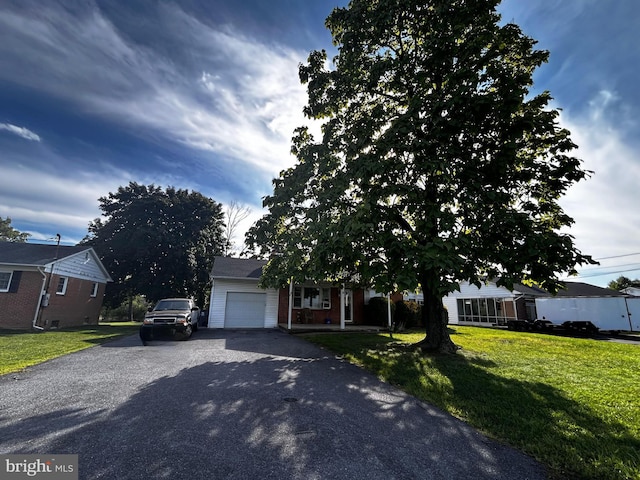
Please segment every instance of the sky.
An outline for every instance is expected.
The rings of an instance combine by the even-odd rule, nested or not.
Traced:
[[[302,114],[307,95],[298,78],[298,66],[312,50],[334,51],[323,21],[335,6],[346,6],[345,0],[182,0],[178,1],[4,0],[0,3],[0,217],[11,217],[14,228],[31,234],[32,242],[49,242],[59,232],[62,244],[73,245],[86,236],[89,223],[100,215],[99,198],[133,182],[195,190],[225,205],[235,201],[252,209],[252,215],[240,226],[239,235],[264,213],[261,199],[272,192],[272,179],[295,162],[289,151],[294,128],[310,123]],[[584,168],[594,172],[589,179],[573,186],[559,202],[575,222],[569,231],[581,251],[600,261],[600,266],[585,266],[571,279],[603,286],[620,275],[640,279],[640,122],[640,91],[637,87],[640,64],[640,3],[636,0],[506,0],[498,7],[504,21],[516,23],[543,48],[550,51],[550,61],[535,72],[534,92],[550,90],[554,107],[561,109],[560,123],[570,130]]]

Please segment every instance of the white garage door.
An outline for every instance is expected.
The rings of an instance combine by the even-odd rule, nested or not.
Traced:
[[[266,293],[227,292],[225,312],[225,328],[263,328],[265,323]]]

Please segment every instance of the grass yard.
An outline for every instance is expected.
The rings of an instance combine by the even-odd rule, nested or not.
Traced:
[[[131,322],[121,323],[103,324],[96,326],[89,326],[60,330],[41,332],[6,330],[0,330],[0,375],[19,371],[29,366],[35,365],[54,358],[99,344],[105,343],[120,337],[134,334],[138,331],[140,323]]]
[[[640,479],[640,344],[636,345],[471,327],[451,327],[451,337],[462,349],[457,355],[425,357],[408,346],[424,338],[424,333],[394,335],[393,341],[387,334],[314,335],[307,338],[368,369],[386,381],[423,400],[438,406],[494,438],[505,442],[531,455],[549,467],[554,478],[621,479]]]

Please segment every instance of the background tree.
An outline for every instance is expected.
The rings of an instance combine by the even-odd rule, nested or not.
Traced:
[[[624,276],[620,276],[615,280],[610,281],[608,284],[608,288],[618,291],[631,287],[640,288],[640,279],[632,280]]]
[[[2,219],[0,216],[0,241],[17,242],[26,242],[30,234],[28,233],[21,232],[10,225],[12,221],[10,217],[6,217],[6,219]]]
[[[240,223],[248,218],[251,213],[250,207],[240,204],[234,200],[224,208],[225,218],[225,231],[224,235],[225,239],[225,245],[224,256],[232,256],[241,254],[241,251],[237,247],[235,239]]]
[[[457,349],[448,336],[442,298],[466,280],[479,285],[486,278],[500,277],[499,284],[509,286],[515,281],[536,282],[552,292],[559,288],[558,272],[574,272],[575,264],[592,261],[575,249],[571,236],[559,230],[573,223],[556,201],[569,186],[588,175],[580,166],[580,160],[569,155],[575,147],[567,130],[558,127],[558,112],[549,107],[550,93],[530,94],[533,70],[548,59],[548,52],[534,49],[535,42],[513,24],[499,25],[498,0],[352,0],[347,8],[336,8],[325,21],[339,52],[329,70],[325,51],[313,51],[299,70],[301,82],[308,85],[308,104],[303,111],[308,117],[323,121],[322,138],[317,142],[305,127],[296,130],[292,150],[299,161],[274,181],[274,193],[263,201],[269,212],[249,232],[248,241],[269,259],[262,284],[277,286],[307,278],[340,281],[356,276],[381,292],[422,289],[424,297],[423,319],[427,329],[422,349],[452,352]]]
[[[114,280],[114,284],[109,286],[105,300],[109,306],[116,307],[125,299],[141,294],[151,301],[174,296],[194,297],[200,307],[204,307],[209,285],[209,276],[214,256],[222,253],[224,245],[224,217],[221,204],[196,192],[169,187],[165,190],[154,185],[144,186],[133,182],[125,187],[119,187],[118,191],[98,200],[105,219],[95,219],[89,226],[89,234],[82,243],[93,246]]]

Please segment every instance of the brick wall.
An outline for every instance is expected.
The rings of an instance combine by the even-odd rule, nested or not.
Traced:
[[[43,275],[37,271],[14,271],[12,279],[12,287],[9,292],[0,292],[0,328],[21,329],[30,329],[32,325],[43,284]]]
[[[86,325],[97,325],[104,295],[105,285],[100,283],[96,297],[91,297],[93,282],[72,277],[68,277],[66,290],[63,296],[55,293],[60,277],[54,274],[49,287],[49,305],[42,309],[41,318],[38,325],[48,328],[56,327],[61,328]]]
[[[331,288],[331,309],[315,309],[311,310],[313,318],[311,323],[318,324],[324,324],[327,318],[331,319],[331,324],[336,325],[340,324],[340,288]],[[364,323],[364,290],[353,290],[353,323],[358,324]],[[278,317],[278,324],[286,324],[288,319],[288,305],[289,291],[287,287],[279,290]],[[298,314],[302,312],[302,309],[292,308],[292,324],[297,323]]]
[[[97,296],[91,297],[94,282],[68,277],[67,290],[64,295],[56,295],[55,291],[60,277],[53,274],[48,290],[50,294],[49,306],[43,307],[37,324],[48,329],[54,326],[61,328],[90,324],[97,325],[105,289],[105,284],[99,284]],[[17,329],[31,329],[43,286],[43,275],[37,271],[14,271],[10,292],[0,292],[0,328]]]

